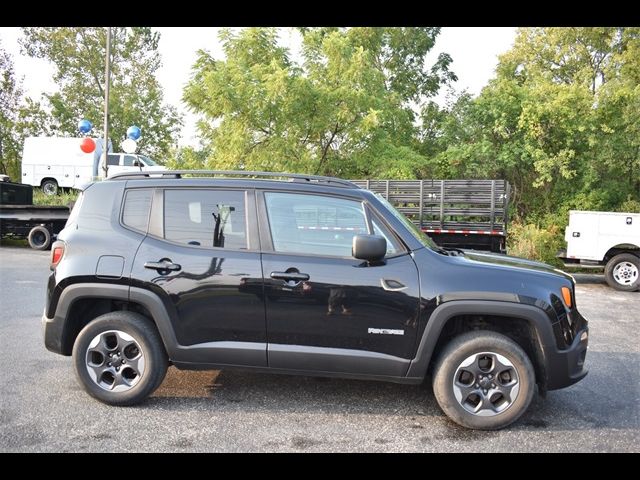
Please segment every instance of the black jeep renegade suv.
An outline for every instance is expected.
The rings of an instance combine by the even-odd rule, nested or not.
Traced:
[[[142,401],[160,385],[170,363],[181,369],[248,368],[271,372],[415,383],[431,378],[439,406],[456,422],[469,428],[498,429],[513,422],[528,408],[536,384],[541,392],[569,386],[583,378],[588,336],[587,322],[576,309],[573,278],[547,265],[500,255],[440,248],[382,198],[343,180],[324,177],[254,172],[171,172],[122,174],[86,186],[52,249],[52,267],[43,321],[46,348],[72,357],[78,378],[89,394],[111,405],[129,405]]]

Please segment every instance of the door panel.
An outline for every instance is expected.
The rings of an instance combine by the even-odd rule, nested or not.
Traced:
[[[259,253],[216,250],[176,245],[148,236],[143,242],[136,256],[133,278],[142,278],[157,292],[162,294],[170,303],[174,313],[173,324],[178,342],[182,345],[191,345],[219,341],[265,342],[264,306],[261,289],[262,277]],[[144,268],[145,263],[158,262],[164,258],[179,266],[180,271]]]
[[[263,269],[265,273],[265,292],[267,303],[268,343],[340,348],[371,351],[411,359],[415,344],[418,309],[418,276],[415,264],[409,255],[388,259],[385,265],[367,266],[358,259],[322,258],[310,256],[271,254],[263,254]],[[269,278],[272,272],[284,272],[294,269],[309,276],[309,280],[300,282]]]
[[[165,189],[163,209],[163,195],[159,193],[154,196],[151,217],[162,211],[163,222],[151,222],[150,233],[144,240],[136,255],[132,278],[141,279],[144,287],[157,293],[163,300],[169,312],[179,346],[197,349],[198,362],[223,363],[259,366],[266,366],[266,335],[262,272],[259,251],[249,251],[247,226],[255,220],[255,208],[246,208],[247,194],[243,191],[233,191],[209,189]],[[249,204],[254,207],[252,194]]]
[[[396,255],[375,266],[349,256],[353,235],[370,233],[372,229],[361,201],[313,195],[266,192],[260,208],[267,213],[269,230],[263,239],[264,243],[272,242],[274,252],[264,252],[262,258],[265,286],[269,367],[280,368],[386,375],[404,375],[409,359],[414,357],[416,337],[416,321],[419,311],[419,287],[417,268],[410,254]],[[397,254],[398,244],[387,251]],[[389,232],[385,232],[388,239],[394,236]]]

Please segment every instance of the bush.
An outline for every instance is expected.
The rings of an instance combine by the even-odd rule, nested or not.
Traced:
[[[640,201],[634,199],[629,195],[626,201],[623,202],[615,211],[621,212],[636,213],[640,213]]]
[[[562,262],[556,258],[558,251],[565,247],[562,229],[556,225],[552,225],[547,228],[542,228],[535,224],[512,223],[509,228],[510,229],[507,244],[509,254],[515,256],[533,260],[541,261],[556,266],[561,266]]]

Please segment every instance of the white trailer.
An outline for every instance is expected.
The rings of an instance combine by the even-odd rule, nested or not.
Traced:
[[[55,195],[59,188],[77,188],[105,175],[101,163],[103,139],[94,139],[97,148],[91,153],[84,153],[80,148],[82,138],[53,137],[29,137],[25,139],[22,162],[22,183],[42,188],[46,195]],[[112,153],[110,141],[109,143],[107,166],[107,175],[129,171],[153,170],[165,170],[166,168],[158,165],[146,156],[136,154]]]
[[[605,277],[608,284],[615,289],[626,291],[634,291],[640,289],[640,213],[599,212],[591,211],[570,211],[569,223],[565,231],[565,240],[567,244],[566,254],[560,256],[568,267],[604,267]]]

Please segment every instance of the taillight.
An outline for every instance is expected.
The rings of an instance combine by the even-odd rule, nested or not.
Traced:
[[[63,257],[65,249],[65,244],[61,241],[57,241],[53,243],[51,251],[51,261],[50,268],[51,270],[55,269]]]

